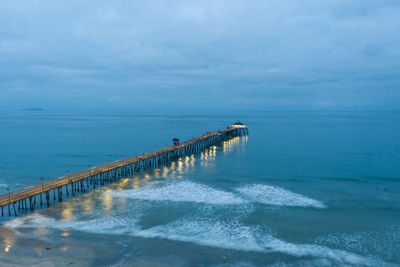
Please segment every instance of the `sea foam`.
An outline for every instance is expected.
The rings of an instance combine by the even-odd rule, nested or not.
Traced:
[[[384,262],[379,261],[343,250],[335,249],[315,244],[298,244],[292,243],[276,238],[268,229],[264,229],[256,226],[249,226],[238,223],[228,223],[222,222],[212,219],[207,220],[201,219],[192,220],[186,219],[179,220],[168,224],[160,225],[145,229],[142,229],[138,223],[138,218],[119,217],[96,219],[84,221],[67,222],[46,217],[38,214],[35,214],[19,219],[23,223],[13,223],[12,227],[28,227],[41,228],[46,227],[56,229],[68,229],[98,234],[127,235],[144,238],[157,238],[175,241],[187,242],[203,246],[242,251],[264,253],[276,252],[285,254],[300,258],[305,257],[311,257],[328,260],[335,264],[344,265],[371,266],[383,266],[388,264]]]
[[[279,187],[260,184],[255,184],[251,185],[247,185],[236,189],[236,190],[242,197],[251,201],[269,205],[280,206],[303,207],[325,208],[326,207],[322,202],[290,191]]]
[[[217,205],[237,205],[252,202],[275,206],[305,207],[326,208],[325,203],[290,191],[280,187],[261,184],[255,184],[247,185],[234,189],[235,193],[218,189],[198,183],[187,181],[181,181],[179,182],[173,182],[169,184],[160,186],[153,186],[149,188],[132,189],[119,192],[109,192],[105,193],[115,197],[154,201],[190,202]]]
[[[120,192],[109,192],[104,194],[109,194],[115,197],[128,198],[141,200],[158,201],[187,202],[210,204],[217,205],[233,205],[245,203],[245,200],[233,193],[217,189],[202,184],[186,181],[181,182],[173,182],[164,186],[158,187],[133,189]]]
[[[351,233],[333,233],[317,238],[315,243],[322,245],[336,247],[342,247],[360,254],[366,254],[377,255],[384,260],[394,262],[399,262],[400,258],[399,252],[400,250],[400,226],[391,226],[389,227],[382,227],[382,229],[378,231],[374,231]]]

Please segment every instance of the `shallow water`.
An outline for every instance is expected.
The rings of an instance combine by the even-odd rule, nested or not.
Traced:
[[[75,113],[21,112],[0,114],[0,189],[2,193],[39,182],[41,177],[48,179],[106,162],[168,146],[175,135],[184,140],[208,131],[219,129],[239,119],[249,125],[250,136],[236,138],[198,154],[185,157],[154,170],[121,180],[116,183],[66,201],[23,217],[2,219],[4,233],[11,229],[14,234],[0,234],[4,252],[16,255],[26,253],[45,257],[47,253],[40,242],[44,242],[58,255],[87,258],[88,265],[132,264],[147,263],[154,265],[278,266],[305,265],[317,266],[346,265],[382,266],[400,263],[400,113],[278,112],[228,114],[201,114],[179,115],[103,113]]]

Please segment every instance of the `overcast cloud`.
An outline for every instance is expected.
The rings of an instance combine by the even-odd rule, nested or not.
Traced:
[[[167,1],[43,0],[2,0],[0,4],[0,105],[2,109],[19,109],[29,107],[43,107],[47,109],[92,109],[107,108],[196,110],[217,108],[222,109],[234,109],[239,106],[243,109],[282,110],[400,110],[400,0],[345,0],[263,1],[259,0]]]

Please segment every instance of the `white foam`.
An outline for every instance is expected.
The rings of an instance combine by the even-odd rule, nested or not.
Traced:
[[[4,228],[5,227],[16,230],[19,228],[40,228],[63,229],[69,229],[91,233],[100,234],[114,234],[112,235],[124,234],[130,226],[135,226],[138,218],[130,218],[116,217],[96,219],[85,221],[73,221],[59,220],[41,215],[36,213],[17,219],[8,222],[4,224]]]
[[[310,198],[290,191],[279,187],[260,184],[256,184],[252,185],[247,185],[236,189],[241,195],[251,201],[269,205],[280,206],[305,207],[323,208],[327,207],[320,201],[316,200]]]
[[[283,241],[284,240],[274,239],[267,244],[271,249],[273,251],[279,252],[294,256],[300,257],[307,256],[311,256],[319,258],[325,258],[330,259],[337,262],[349,264],[360,265],[374,266],[375,265],[374,261],[365,257],[349,252],[342,250],[337,249],[333,249],[326,247],[317,245],[309,244],[295,244]]]
[[[323,246],[308,244],[296,244],[287,242],[276,238],[268,231],[262,230],[254,226],[246,226],[238,224],[225,224],[213,221],[191,221],[183,220],[137,232],[136,234],[142,237],[161,238],[194,243],[200,245],[229,249],[245,251],[264,252],[278,252],[298,257],[310,256],[320,258],[327,258],[333,261],[343,263],[359,265],[374,265],[370,259],[342,250],[332,249]]]
[[[35,213],[32,214],[6,222],[3,226],[7,228],[13,229],[24,228],[30,227],[37,228],[41,225],[43,226],[41,227],[46,227],[51,228],[51,226],[55,225],[60,223],[62,221],[58,221],[55,219],[51,218]]]
[[[253,202],[276,206],[307,207],[322,208],[326,208],[323,202],[295,193],[280,187],[258,184],[246,185],[235,189],[236,193],[225,191],[201,184],[188,181],[182,181],[178,182],[173,182],[169,184],[160,186],[160,183],[154,183],[148,188],[133,189],[119,192],[110,192],[104,193],[115,197],[136,199],[140,200],[157,201],[189,202],[210,204],[217,205],[238,205]]]
[[[296,244],[284,241],[273,236],[268,230],[253,226],[248,226],[237,223],[224,223],[212,220],[181,220],[166,224],[144,229],[139,226],[137,218],[128,218],[118,217],[97,219],[86,221],[66,222],[53,219],[36,214],[27,219],[22,219],[23,223],[16,227],[35,227],[39,228],[46,227],[57,229],[69,229],[92,233],[120,235],[130,235],[135,237],[148,238],[158,238],[176,241],[188,242],[199,245],[206,246],[243,251],[249,251],[262,253],[277,252],[301,258],[306,256],[321,259],[327,259],[339,265],[349,264],[353,265],[378,266],[386,265],[386,263],[378,261],[349,252],[342,250],[329,248],[324,246],[312,244]],[[12,224],[14,228],[17,224]]]
[[[381,258],[388,261],[396,262],[400,259],[399,255],[400,247],[399,239],[400,241],[400,227],[390,226],[392,227],[384,227],[377,231],[373,231],[353,233],[333,233],[317,238],[316,243],[323,245],[336,247],[340,246],[360,254],[366,254],[377,255]]]
[[[24,223],[25,222],[21,219],[13,219],[15,220],[11,220],[5,223],[3,226],[7,228],[14,229],[15,229],[22,226]]]
[[[137,199],[141,200],[158,201],[188,202],[201,203],[219,205],[235,205],[247,202],[233,193],[220,190],[197,183],[186,181],[182,182],[174,182],[165,186],[148,188],[133,189],[120,192],[109,192],[104,194],[109,194],[115,197]]]
[[[158,226],[138,232],[139,236],[150,238],[162,238],[172,240],[194,243],[199,245],[230,249],[248,251],[265,252],[264,248],[258,244],[257,240],[253,234],[251,228],[246,226],[232,224],[228,225],[213,221],[208,222],[204,221],[197,221],[181,220],[165,225]]]

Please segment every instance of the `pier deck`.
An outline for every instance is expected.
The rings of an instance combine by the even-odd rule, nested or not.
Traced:
[[[221,131],[210,132],[182,143],[141,155],[123,159],[57,178],[49,181],[44,182],[1,195],[0,196],[0,207],[4,216],[4,207],[8,207],[8,214],[17,216],[17,210],[34,210],[37,205],[37,196],[40,196],[40,206],[43,206],[43,198],[47,202],[47,206],[50,206],[52,196],[54,201],[57,199],[62,202],[64,191],[69,197],[70,193],[73,195],[78,192],[86,192],[86,191],[127,176],[162,165],[176,158],[201,151],[211,146],[234,137],[248,134],[248,127],[243,125],[232,125]]]

